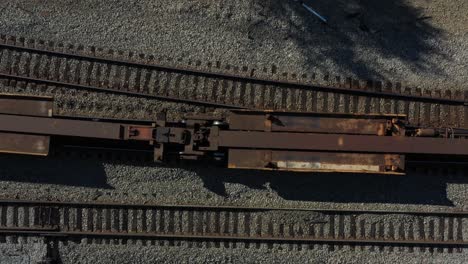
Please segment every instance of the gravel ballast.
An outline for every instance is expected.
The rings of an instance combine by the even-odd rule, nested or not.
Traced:
[[[468,2],[463,0],[422,2],[418,1],[312,1],[308,4],[328,18],[329,25],[325,25],[294,1],[270,1],[252,0],[230,1],[168,1],[124,1],[120,0],[46,1],[0,1],[0,34],[78,44],[160,55],[191,61],[219,61],[226,65],[247,66],[251,69],[277,68],[276,72],[329,74],[338,76],[389,81],[400,81],[414,87],[441,89],[464,89],[468,79],[468,15]],[[468,183],[465,172],[420,172],[404,177],[256,172],[252,171],[236,171],[183,164],[161,166],[148,163],[104,162],[92,160],[73,160],[57,157],[49,159],[17,156],[0,156],[0,198],[82,201],[108,201],[212,204],[291,207],[395,209],[468,209]],[[392,262],[397,263],[466,263],[466,253],[452,255],[421,253],[377,253],[316,250],[312,252],[271,252],[267,250],[243,249],[230,250],[216,249],[205,250],[173,248],[69,244],[61,249],[64,263],[81,262],[95,262],[96,258],[133,262],[126,260],[189,262],[265,262],[358,263]],[[106,102],[105,111],[96,112],[81,109],[56,109],[59,113],[127,118],[150,118],[160,110],[196,112],[198,108],[124,96],[71,92],[61,94],[57,99],[60,105],[70,99],[85,105],[93,101]],[[11,87],[0,86],[0,91],[15,92]],[[37,90],[25,90],[35,95]]]

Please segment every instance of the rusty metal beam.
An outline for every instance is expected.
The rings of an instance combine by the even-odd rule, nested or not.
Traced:
[[[385,128],[386,124],[395,118],[403,120],[407,117],[403,115],[369,115],[365,116],[361,115],[344,114],[338,115],[326,115],[314,113],[269,112],[251,111],[233,111],[228,118],[230,130],[264,131],[293,132],[333,133],[358,134],[365,134],[374,135],[381,134]]]
[[[0,131],[21,133],[41,135],[51,135],[81,137],[104,139],[113,139],[117,140],[122,138],[122,128],[121,124],[115,123],[98,122],[77,120],[70,120],[54,118],[11,115],[6,115],[0,114]]]
[[[0,152],[3,153],[21,154],[34,155],[44,156],[48,155],[49,147],[50,137],[46,136],[8,133],[0,132]]]
[[[228,168],[252,169],[275,170],[301,171],[318,172],[344,172],[369,173],[403,174],[404,168],[404,156],[391,154],[370,154],[348,153],[315,152],[293,151],[281,151],[241,149],[229,149],[228,156]]]
[[[9,94],[0,94],[0,114],[10,114],[21,115],[50,117],[52,114],[53,102],[52,97],[34,96],[21,95]]]
[[[423,138],[414,137],[353,135],[321,134],[298,133],[242,131],[219,131],[219,147],[237,148],[291,150],[318,151],[353,152],[378,153],[411,154],[432,154],[455,155],[468,155],[468,140],[461,139]]]

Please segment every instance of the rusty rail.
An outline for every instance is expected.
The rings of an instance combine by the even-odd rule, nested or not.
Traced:
[[[265,212],[272,211],[276,212],[287,211],[302,212],[307,213],[340,214],[345,214],[349,215],[358,214],[388,215],[391,214],[421,216],[439,216],[468,217],[468,210],[454,208],[452,209],[434,209],[429,211],[425,210],[418,210],[412,209],[402,210],[388,209],[384,210],[378,209],[354,209],[307,207],[255,207],[231,205],[218,205],[196,204],[182,204],[146,203],[141,204],[124,202],[100,201],[82,201],[78,202],[72,201],[38,200],[4,199],[0,199],[0,206],[35,207],[64,207],[104,209],[108,207],[119,209],[139,209],[143,210],[157,208],[164,210],[176,209],[177,210],[210,210],[233,211]]]
[[[167,240],[174,241],[223,243],[238,242],[249,244],[277,244],[296,245],[307,248],[317,244],[358,246],[363,245],[373,246],[426,247],[441,250],[445,248],[454,249],[462,249],[468,246],[463,230],[463,223],[468,215],[466,211],[447,210],[443,211],[415,211],[347,210],[311,208],[307,209],[285,208],[261,208],[226,206],[153,204],[105,203],[12,200],[0,200],[0,236],[34,236],[51,237],[62,240],[90,239],[109,240],[119,239],[126,240]],[[385,216],[396,214],[416,223],[418,227],[405,225],[400,222],[394,222],[395,217],[385,218]],[[368,216],[382,216],[382,225],[376,229],[374,221],[366,221]],[[311,222],[296,221],[294,217],[286,217],[290,214],[296,216],[300,213],[305,219],[310,218]],[[392,231],[386,234],[382,231],[390,226]],[[351,229],[345,229],[343,225],[349,225]]]
[[[75,54],[35,48],[5,44],[0,43],[0,48],[15,50],[21,52],[26,52],[49,55],[52,56],[110,64],[132,67],[150,69],[175,73],[219,79],[223,80],[240,81],[260,85],[269,85],[283,87],[305,89],[333,92],[362,96],[366,96],[404,100],[417,101],[431,103],[454,105],[468,105],[468,101],[453,99],[441,98],[425,96],[411,95],[398,93],[379,91],[372,91],[359,89],[321,86],[291,81],[265,79],[225,73],[208,72],[185,67],[173,67],[160,65],[141,63],[133,61],[122,60],[92,56],[81,54]],[[21,78],[21,76],[3,74],[2,77],[17,79]],[[124,92],[113,89],[105,89],[104,91],[121,93]],[[65,87],[71,85],[61,82],[54,83]],[[125,94],[132,94],[142,96],[141,93],[128,92]],[[75,85],[74,88],[86,88],[88,87]],[[172,98],[166,98],[160,96],[159,99],[167,100]],[[31,78],[30,81],[40,81],[36,78]],[[21,80],[27,80],[25,77]]]
[[[127,95],[144,98],[161,100],[170,102],[190,104],[192,105],[210,107],[232,109],[248,109],[245,107],[235,105],[218,103],[214,102],[204,101],[192,99],[187,99],[171,96],[167,96],[144,93],[140,92],[130,91],[98,87],[96,86],[77,84],[59,81],[50,80],[39,78],[0,73],[0,78],[11,79],[20,82],[28,82],[42,84],[50,86],[66,87],[68,88],[85,90],[99,92],[109,92],[122,95]]]
[[[97,231],[93,232],[75,231],[63,231],[52,228],[4,228],[0,227],[0,235],[53,237],[58,238],[68,238],[72,240],[86,238],[91,239],[95,238],[100,239],[121,239],[144,240],[166,240],[212,242],[232,242],[255,243],[280,244],[331,244],[336,245],[365,246],[418,247],[444,248],[448,247],[465,248],[468,246],[468,242],[464,241],[445,241],[389,239],[367,239],[337,238],[291,237],[255,236],[256,237],[244,236],[220,235],[215,235],[205,234],[201,235],[189,234],[165,234],[149,233],[127,232],[123,233],[119,232],[107,232]]]

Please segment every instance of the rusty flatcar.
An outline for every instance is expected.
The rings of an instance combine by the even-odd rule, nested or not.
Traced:
[[[169,159],[208,160],[219,160],[229,168],[273,170],[370,173],[385,174],[405,174],[405,161],[408,155],[422,155],[426,157],[442,157],[451,156],[459,158],[468,157],[468,130],[442,127],[431,128],[414,126],[408,123],[405,115],[359,114],[335,114],[292,112],[247,110],[231,110],[226,116],[204,115],[188,116],[182,121],[168,121],[163,113],[152,122],[138,121],[91,119],[57,116],[53,112],[53,98],[47,97],[1,94],[0,99],[0,152],[47,156],[52,142],[57,138],[64,140],[78,138],[84,142],[88,139],[96,141],[103,140],[108,144],[125,142],[131,144],[138,142],[135,147],[152,149],[155,162],[164,162]]]

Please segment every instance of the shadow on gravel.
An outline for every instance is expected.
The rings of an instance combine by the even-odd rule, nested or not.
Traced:
[[[15,156],[0,156],[0,181],[7,181],[24,182],[46,184],[52,184],[110,189],[114,187],[107,184],[107,177],[102,162],[87,160],[75,160],[57,159],[49,157]]]
[[[213,164],[172,164],[164,167],[170,168],[174,167],[194,171],[202,180],[205,188],[218,195],[226,197],[230,196],[225,187],[225,183],[234,183],[243,185],[253,189],[274,192],[285,200],[333,202],[342,203],[388,203],[438,205],[453,206],[452,201],[447,198],[447,183],[468,184],[467,168],[461,173],[455,174],[448,170],[440,170],[440,173],[422,172],[409,172],[404,176],[364,174],[316,173],[299,173],[275,171],[240,170],[213,167]],[[97,160],[66,159],[62,158],[0,155],[0,181],[26,182],[44,184],[53,184],[94,188],[113,189],[108,183],[106,173],[101,161]],[[156,163],[151,166],[160,167]]]
[[[443,69],[437,64],[426,59],[429,55],[447,58],[434,44],[443,32],[430,24],[431,17],[424,16],[421,9],[410,6],[404,0],[351,0],[303,1],[307,5],[315,10],[328,20],[328,25],[322,22],[302,6],[301,1],[287,0],[255,0],[252,7],[254,15],[250,17],[249,37],[260,50],[272,43],[284,43],[290,41],[301,50],[306,63],[312,68],[321,69],[325,62],[329,62],[343,69],[350,71],[362,79],[383,79],[381,62],[372,60],[372,54],[390,60],[394,59],[402,61],[414,71],[445,76]],[[370,54],[359,54],[359,49],[369,51]],[[361,57],[366,57],[369,61],[363,62]],[[325,67],[322,71],[329,71]]]
[[[206,188],[221,196],[227,196],[224,183],[238,183],[254,189],[270,189],[286,200],[305,201],[316,201],[346,203],[387,203],[410,204],[440,205],[453,206],[452,202],[447,197],[446,188],[447,183],[459,183],[468,184],[467,176],[460,175],[452,175],[448,176],[438,175],[430,175],[426,173],[409,173],[405,176],[396,176],[328,173],[298,173],[220,169],[215,171],[211,169],[195,169],[202,179]]]

